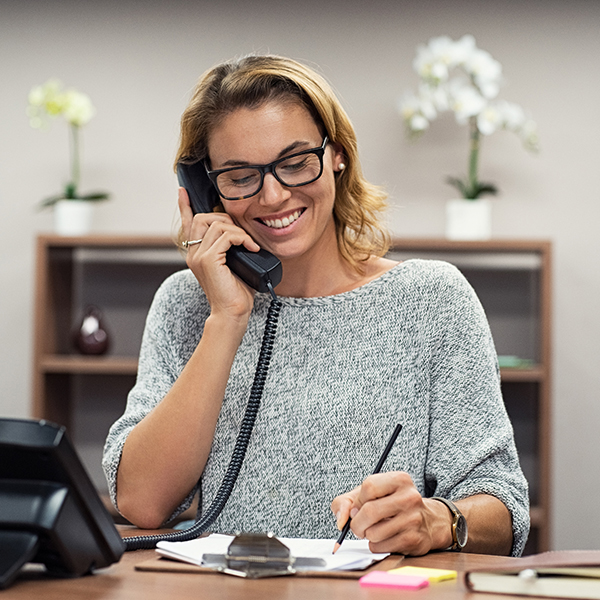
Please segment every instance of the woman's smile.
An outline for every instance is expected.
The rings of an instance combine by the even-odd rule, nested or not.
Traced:
[[[256,218],[255,220],[271,229],[280,230],[286,229],[293,223],[299,219],[306,209],[304,208],[303,208],[285,212],[280,215],[276,215]]]

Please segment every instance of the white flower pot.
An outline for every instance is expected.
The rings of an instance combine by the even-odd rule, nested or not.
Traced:
[[[487,240],[491,238],[491,201],[487,199],[465,200],[467,199],[455,199],[447,201],[446,208],[446,238],[450,240]]]
[[[92,222],[95,203],[91,201],[79,200],[60,200],[54,206],[54,224],[56,233],[65,236],[73,236],[84,235],[90,232],[92,226]]]

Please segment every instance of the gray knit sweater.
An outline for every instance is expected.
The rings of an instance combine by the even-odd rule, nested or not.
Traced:
[[[396,423],[404,427],[382,470],[401,470],[409,473],[422,496],[443,496],[455,500],[483,492],[500,498],[512,513],[514,538],[513,555],[520,555],[527,538],[529,525],[527,485],[519,465],[511,426],[502,401],[495,350],[484,312],[472,288],[454,266],[438,261],[407,260],[361,288],[335,296],[312,298],[284,298],[264,394],[244,464],[227,505],[211,530],[227,533],[238,531],[271,531],[280,536],[333,538],[337,532],[329,505],[333,498],[357,486],[373,469]],[[210,307],[193,274],[186,269],[169,277],[158,290],[148,316],[142,344],[137,382],[129,395],[125,413],[111,428],[105,447],[103,464],[114,503],[116,499],[116,475],[123,445],[129,432],[168,392],[199,342]],[[251,388],[270,297],[257,292],[249,323],[233,364],[208,461],[201,480],[201,509],[207,507],[214,497],[229,462]],[[175,514],[188,507],[196,490],[192,490]]]

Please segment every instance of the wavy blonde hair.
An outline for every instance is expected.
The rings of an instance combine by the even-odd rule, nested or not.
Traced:
[[[364,178],[359,160],[355,131],[346,113],[326,80],[309,67],[290,59],[273,55],[252,55],[223,63],[209,70],[201,77],[181,118],[180,142],[176,161],[193,162],[208,159],[208,142],[211,132],[227,115],[240,108],[257,108],[269,101],[295,102],[305,107],[330,141],[343,147],[346,169],[336,174],[336,195],[333,211],[338,245],[341,255],[356,269],[361,270],[361,263],[373,255],[382,256],[389,250],[390,238],[385,227],[380,223],[379,214],[386,209],[387,194],[379,187],[371,184]]]

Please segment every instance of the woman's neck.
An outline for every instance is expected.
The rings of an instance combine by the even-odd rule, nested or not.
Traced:
[[[336,246],[336,252],[316,260],[290,259],[282,262],[283,270],[282,282],[278,285],[275,291],[279,296],[300,297],[314,297],[335,295],[356,289],[377,278],[395,266],[397,262],[374,256],[361,263],[361,268],[360,272],[341,255]]]

